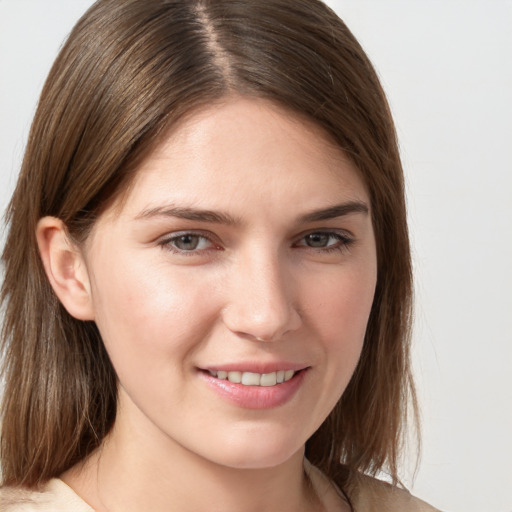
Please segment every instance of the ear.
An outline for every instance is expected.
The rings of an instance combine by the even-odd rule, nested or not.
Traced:
[[[40,254],[47,276],[54,291],[66,310],[74,317],[80,320],[94,320],[94,312],[89,275],[82,252],[70,239],[66,226],[60,219],[53,217],[45,217],[39,220],[36,230],[36,236]]]

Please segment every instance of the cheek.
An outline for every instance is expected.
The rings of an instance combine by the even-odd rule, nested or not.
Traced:
[[[375,274],[371,267],[362,266],[356,269],[348,268],[334,268],[330,275],[325,275],[320,279],[312,279],[308,286],[309,290],[307,308],[304,312],[304,317],[312,335],[311,339],[318,340],[318,348],[321,352],[320,361],[315,377],[319,383],[319,392],[311,409],[317,412],[316,417],[323,421],[333,409],[345,390],[354,372],[361,355],[368,319],[373,301],[375,286]]]
[[[103,266],[96,271],[94,277],[94,301],[96,322],[115,368],[119,373],[123,366],[129,366],[131,371],[143,372],[145,366],[154,368],[155,364],[173,364],[172,358],[179,354],[183,357],[195,348],[205,334],[215,317],[216,307],[210,291],[209,300],[204,300],[207,283],[202,279],[200,273],[170,272],[170,267],[165,265],[141,264],[137,261],[126,259],[113,265]]]
[[[310,291],[306,312],[309,311],[308,320],[314,324],[316,330],[323,334],[323,339],[342,349],[343,345],[352,344],[359,346],[363,341],[375,291],[376,275],[372,268],[363,267],[354,269],[341,269],[320,279],[315,279],[309,287]]]

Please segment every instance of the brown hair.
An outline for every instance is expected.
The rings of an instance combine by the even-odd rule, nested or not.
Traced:
[[[416,405],[409,360],[409,332],[411,309],[411,270],[402,171],[393,124],[386,99],[375,72],[362,48],[341,20],[319,0],[99,0],[78,22],[57,58],[45,84],[33,123],[19,180],[7,213],[9,231],[3,255],[5,278],[2,290],[5,318],[2,335],[5,383],[2,411],[1,456],[4,484],[33,486],[62,473],[94,450],[113,426],[116,412],[116,376],[94,323],[76,320],[60,305],[46,277],[37,249],[35,230],[39,218],[49,215],[63,219],[72,238],[83,242],[99,214],[126,188],[141,161],[156,144],[160,134],[180,117],[229,94],[266,98],[306,117],[322,127],[344,151],[362,174],[370,195],[378,259],[378,281],[361,359],[349,386],[331,414],[305,446],[309,460],[347,489],[356,470],[373,474],[383,469],[398,481],[398,461],[408,402]]]

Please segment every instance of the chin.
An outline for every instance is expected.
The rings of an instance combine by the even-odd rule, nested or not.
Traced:
[[[250,436],[252,439],[231,438],[221,453],[217,452],[211,459],[216,460],[218,464],[228,467],[239,469],[262,469],[276,467],[281,465],[298,455],[302,456],[304,449],[304,442],[297,441],[291,444],[292,435],[285,436],[277,435],[270,433],[262,433],[262,435],[256,436]]]
[[[241,456],[225,458],[219,462],[224,466],[236,469],[245,470],[256,470],[272,468],[280,466],[284,464],[295,456],[296,456],[297,452],[289,453],[253,454],[249,454]],[[303,453],[302,446],[299,452]]]

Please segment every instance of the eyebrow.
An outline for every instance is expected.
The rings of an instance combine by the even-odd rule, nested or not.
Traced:
[[[135,220],[142,220],[157,217],[171,217],[200,222],[230,225],[238,225],[242,223],[241,220],[236,218],[225,212],[189,207],[179,207],[171,205],[149,208],[144,210],[135,217]],[[306,213],[298,218],[298,223],[308,223],[322,221],[344,216],[354,213],[368,214],[369,210],[368,206],[362,201],[352,201]]]
[[[135,217],[135,220],[147,219],[157,217],[172,217],[194,221],[231,225],[239,224],[241,222],[228,214],[223,212],[187,207],[179,207],[168,205],[167,206],[151,208],[144,210]]]
[[[301,216],[298,220],[302,223],[308,223],[332,219],[354,213],[361,213],[367,215],[369,212],[369,208],[366,203],[359,201],[351,201],[319,210],[316,210]]]

